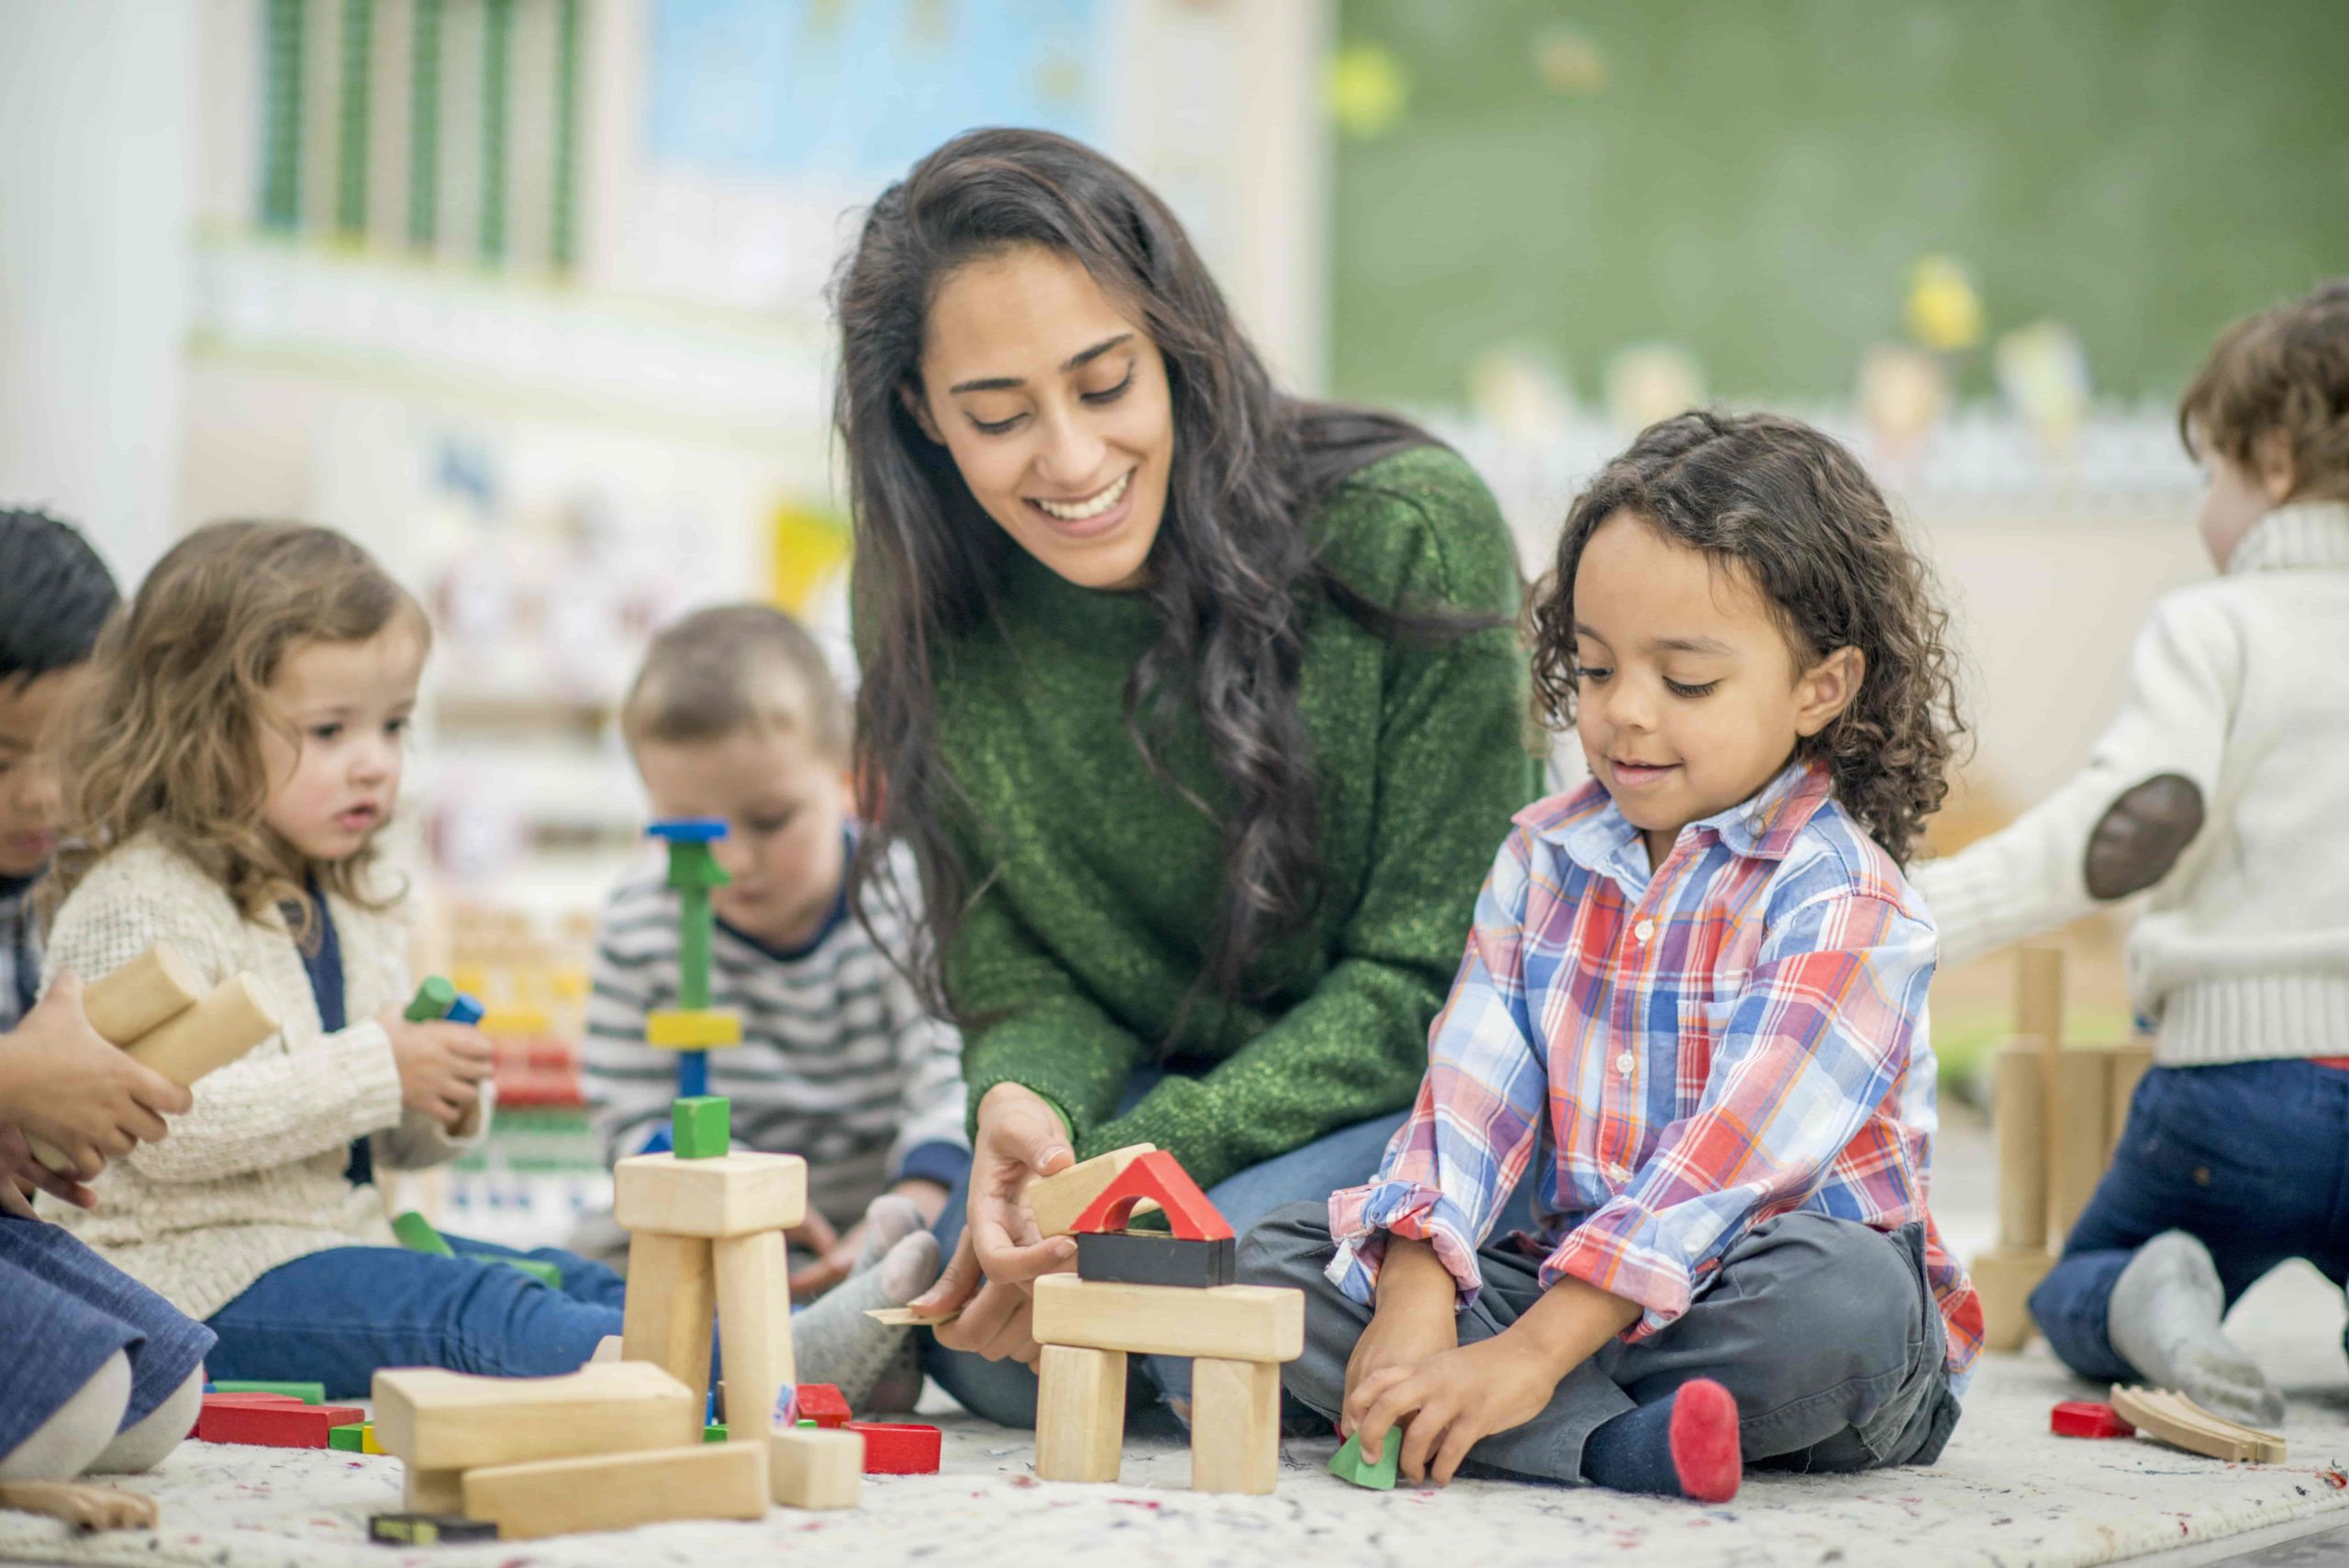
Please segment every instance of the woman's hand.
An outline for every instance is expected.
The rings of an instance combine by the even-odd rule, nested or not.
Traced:
[[[0,1043],[0,1118],[20,1127],[28,1140],[50,1146],[66,1157],[72,1175],[84,1182],[96,1176],[107,1160],[127,1155],[140,1141],[157,1142],[166,1135],[165,1116],[184,1113],[193,1103],[189,1092],[140,1063],[97,1034],[83,1013],[81,982],[71,971],[61,972],[47,995]]]
[[[1066,1169],[1075,1158],[1066,1127],[1049,1104],[1020,1085],[1006,1083],[991,1087],[979,1106],[965,1231],[938,1283],[910,1306],[917,1316],[936,1316],[960,1308],[961,1318],[936,1329],[940,1341],[950,1349],[974,1351],[992,1360],[1009,1356],[1032,1364],[1039,1351],[1028,1329],[1030,1307],[1026,1284],[1041,1274],[1073,1266],[1075,1243],[1066,1236],[1044,1240],[1038,1231],[1023,1195],[1030,1179]]]

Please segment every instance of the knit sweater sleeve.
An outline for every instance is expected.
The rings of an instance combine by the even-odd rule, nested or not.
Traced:
[[[290,1054],[281,1035],[263,1040],[242,1058],[206,1075],[192,1087],[192,1110],[169,1121],[169,1137],[134,1149],[126,1161],[148,1179],[162,1183],[197,1183],[283,1165],[344,1145],[399,1121],[402,1093],[388,1038],[381,1024],[369,1019]],[[46,978],[69,966],[89,981],[109,973],[158,942],[169,942],[194,964],[208,985],[225,979],[235,970],[236,915],[223,898],[217,911],[197,889],[182,886],[169,861],[147,854],[130,862],[132,868],[164,867],[164,875],[150,879],[115,865],[102,864],[61,908],[45,959]]]
[[[1939,928],[1940,962],[1945,970],[2017,940],[2063,925],[2101,903],[2088,884],[2090,848],[2121,798],[2153,780],[2184,779],[2208,810],[2217,790],[2226,738],[2242,684],[2242,649],[2224,617],[2213,612],[2209,595],[2189,589],[2159,603],[2134,646],[2121,706],[2080,773],[2004,829],[1947,859],[1921,866],[1911,873]]]
[[[1428,1033],[1463,955],[1479,885],[1513,815],[1535,794],[1537,768],[1524,744],[1524,664],[1507,624],[1427,649],[1391,643],[1378,734],[1375,851],[1361,894],[1320,984],[1237,1051],[1197,1077],[1168,1075],[1126,1114],[1082,1137],[1079,1156],[1143,1141],[1178,1150],[1187,1170],[1204,1186],[1335,1130],[1409,1104],[1428,1064]],[[1405,564],[1390,601],[1399,609],[1445,607],[1514,620],[1521,588],[1512,542],[1488,490],[1461,463],[1432,503],[1371,496],[1390,545],[1402,535]]]

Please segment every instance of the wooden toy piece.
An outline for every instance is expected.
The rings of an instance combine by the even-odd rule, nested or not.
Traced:
[[[796,1428],[768,1434],[770,1496],[779,1506],[813,1510],[854,1508],[858,1505],[865,1462],[865,1440],[861,1433],[848,1430]]]
[[[189,1007],[166,1020],[129,1047],[131,1055],[147,1066],[183,1086],[191,1086],[208,1073],[237,1059],[278,1030],[281,1022],[273,999],[255,979],[239,973],[220,983]]]
[[[2107,1122],[2105,1135],[2106,1156],[2108,1162],[2117,1150],[2125,1129],[2137,1086],[2154,1062],[2154,1044],[2148,1040],[2135,1039],[2108,1052]]]
[[[785,1233],[779,1229],[720,1240],[713,1244],[718,1309],[718,1327],[729,1392],[724,1414],[739,1442],[760,1442],[775,1428],[778,1407],[785,1391],[796,1385]]]
[[[405,1464],[403,1479],[403,1508],[408,1512],[444,1516],[461,1516],[463,1510],[462,1472],[456,1470],[422,1470],[413,1464]]]
[[[297,1401],[311,1406],[324,1405],[325,1399],[324,1384],[313,1381],[283,1381],[222,1380],[206,1385],[205,1394],[233,1395],[267,1395]]]
[[[852,1421],[839,1430],[862,1436],[864,1447],[863,1473],[867,1474],[904,1474],[934,1473],[940,1469],[943,1436],[937,1427],[918,1423],[871,1423]]]
[[[495,1523],[503,1540],[534,1539],[570,1532],[623,1529],[656,1522],[687,1519],[757,1519],[770,1506],[769,1452],[764,1446],[729,1442],[481,1467],[466,1472],[463,1482],[464,1515]]]
[[[2044,1250],[2047,1244],[2046,1124],[2044,1066],[2038,1049],[2019,1042],[2000,1048],[1992,1060],[1992,1119],[1998,1165],[1997,1188],[1998,1220],[1998,1245],[2002,1250]]]
[[[705,1095],[689,1098],[680,1097],[672,1103],[672,1151],[680,1161],[722,1157],[729,1151],[730,1141],[730,1104],[722,1096]]]
[[[485,1021],[485,1013],[482,1003],[470,993],[461,992],[444,1013],[445,1021],[464,1025],[476,1026]]]
[[[1125,1421],[1128,1358],[1125,1352],[1047,1344],[1041,1350],[1036,1425],[1035,1473],[1041,1480],[1085,1483],[1115,1483],[1119,1477]]]
[[[1236,1240],[1229,1237],[1210,1241],[1193,1241],[1156,1232],[1078,1232],[1077,1237],[1077,1273],[1080,1278],[1186,1288],[1209,1288],[1237,1283]]]
[[[962,1315],[959,1307],[933,1316],[919,1316],[908,1306],[867,1309],[864,1315],[881,1323],[899,1327],[932,1327],[954,1321]]]
[[[717,1158],[681,1160],[674,1152],[624,1157],[616,1163],[614,1215],[617,1224],[634,1234],[646,1232],[715,1239],[790,1229],[805,1218],[806,1163],[797,1156],[738,1151]]]
[[[1383,1446],[1381,1460],[1375,1462],[1363,1459],[1360,1437],[1358,1433],[1348,1438],[1330,1461],[1328,1468],[1331,1473],[1355,1485],[1371,1489],[1392,1490],[1397,1483],[1400,1444],[1392,1433]]]
[[[1080,1346],[1140,1353],[1257,1362],[1286,1362],[1302,1354],[1304,1296],[1295,1289],[1241,1284],[1203,1290],[1085,1281],[1070,1274],[1054,1273],[1032,1281],[1032,1333],[1038,1343]]]
[[[437,1230],[420,1213],[407,1210],[392,1220],[393,1232],[403,1249],[444,1257],[455,1257],[454,1252]]]
[[[329,1429],[328,1447],[338,1451],[364,1452],[368,1426],[363,1422],[338,1426]]]
[[[2060,1250],[2092,1195],[2108,1164],[2107,1108],[2110,1072],[2105,1051],[2077,1048],[2054,1053],[2055,1093],[2046,1107],[2051,1138],[2047,1181],[2050,1208],[2048,1238],[2052,1247]]]
[[[370,1517],[370,1539],[379,1543],[424,1546],[495,1540],[499,1536],[495,1524],[452,1515],[438,1515],[421,1512],[377,1514]]]
[[[2121,1418],[2110,1405],[2089,1401],[2065,1401],[2055,1404],[2051,1410],[2050,1430],[2054,1435],[2076,1438],[2099,1439],[2128,1437],[2134,1434],[2135,1427]]]
[[[2043,1249],[1996,1249],[1976,1255],[1968,1272],[1985,1309],[1985,1348],[1998,1351],[2021,1351],[2032,1332],[2032,1326],[2027,1297],[2052,1267],[2054,1259]]]
[[[630,1236],[629,1285],[625,1297],[622,1344],[623,1362],[650,1362],[661,1368],[692,1392],[696,1403],[707,1396],[717,1302],[714,1263],[710,1241],[698,1238],[642,1231]]]
[[[457,989],[444,977],[432,974],[421,982],[403,1015],[407,1022],[424,1022],[445,1018],[458,998]]]
[[[622,1359],[623,1339],[618,1335],[609,1335],[601,1339],[590,1358],[590,1364],[602,1364],[617,1362]]]
[[[381,1444],[416,1469],[445,1471],[590,1454],[609,1454],[687,1446],[700,1436],[701,1396],[654,1364],[628,1361],[588,1366],[562,1376],[533,1378],[487,1377],[427,1368],[386,1369],[373,1379],[375,1424]]]
[[[30,1512],[56,1518],[81,1533],[126,1529],[156,1529],[160,1511],[154,1498],[114,1487],[75,1483],[0,1481],[0,1510]]]
[[[1071,1230],[1080,1233],[1125,1230],[1138,1201],[1148,1198],[1165,1209],[1173,1234],[1178,1239],[1204,1241],[1233,1238],[1230,1226],[1171,1153],[1156,1150],[1136,1158],[1108,1182],[1072,1223]]]
[[[1269,1496],[1275,1488],[1279,1469],[1280,1369],[1277,1363],[1199,1358],[1192,1362],[1191,1488],[1196,1492]]]
[[[646,1016],[645,1043],[655,1048],[685,1051],[703,1051],[732,1047],[741,1043],[740,1015],[729,1010],[703,1007],[689,1009],[654,1009]]]
[[[796,1385],[795,1419],[812,1419],[821,1429],[837,1429],[845,1425],[852,1417],[851,1407],[837,1386],[829,1384]]]
[[[1145,1143],[1117,1150],[1071,1166],[1056,1173],[1030,1181],[1024,1194],[1041,1238],[1071,1233],[1073,1223],[1104,1188],[1138,1158],[1156,1151],[1154,1145]]]
[[[158,944],[83,988],[83,1012],[95,1032],[118,1047],[129,1047],[165,1021],[195,1004],[206,989],[199,971],[169,944]]]
[[[2141,1433],[2181,1449],[2232,1462],[2280,1463],[2286,1460],[2286,1441],[2281,1436],[2230,1421],[2212,1413],[2184,1396],[2174,1392],[2132,1388],[2114,1385],[2110,1400],[2118,1417],[2136,1427]]]
[[[703,1429],[702,1438],[705,1442],[724,1442],[729,1440],[729,1429],[724,1422],[709,1423]]]
[[[354,1407],[308,1406],[219,1402],[202,1406],[196,1437],[204,1442],[257,1447],[328,1449],[331,1430],[340,1426],[356,1426],[365,1419],[364,1412]]]

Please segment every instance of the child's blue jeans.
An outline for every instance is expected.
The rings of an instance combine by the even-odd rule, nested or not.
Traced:
[[[205,1363],[213,1380],[322,1381],[329,1398],[367,1397],[375,1370],[391,1366],[436,1366],[471,1373],[508,1376],[552,1375],[574,1371],[586,1362],[602,1338],[621,1333],[625,1286],[618,1273],[559,1249],[526,1252],[449,1235],[455,1259],[385,1246],[337,1248],[298,1258],[268,1272],[207,1320],[219,1341]],[[563,1283],[552,1289],[519,1271],[487,1261],[500,1256],[524,1256],[557,1266]]]
[[[2254,1283],[2282,1262],[2304,1257],[2337,1285],[2349,1282],[2349,1072],[2299,1059],[2151,1070],[2139,1084],[2114,1161],[2066,1241],[2063,1256],[2030,1298],[2032,1314],[2057,1355],[2076,1373],[2099,1382],[2134,1381],[2140,1374],[2113,1350],[2108,1331],[2108,1306],[2115,1284],[2137,1248],[2161,1231],[2183,1229],[2204,1242],[2217,1266],[2229,1308]]]

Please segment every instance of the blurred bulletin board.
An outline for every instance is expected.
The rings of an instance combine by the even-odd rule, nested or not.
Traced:
[[[1331,344],[1334,390],[1377,401],[1458,404],[1478,356],[1506,347],[1543,356],[1590,402],[1610,355],[1629,344],[1669,340],[1694,350],[1716,395],[1813,402],[1848,398],[1865,346],[1898,336],[1912,264],[1929,252],[1963,259],[1981,291],[1989,335],[2052,317],[2080,334],[2099,396],[2167,396],[2184,383],[2222,322],[2349,270],[2349,14],[2340,0],[1339,0]],[[1986,354],[1954,366],[1961,395],[1987,391]]]

